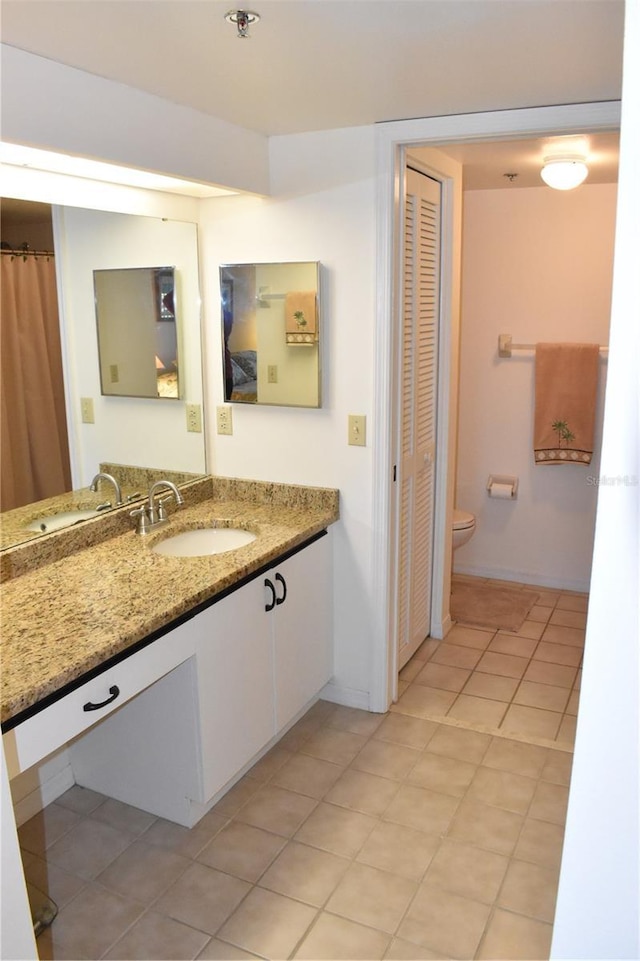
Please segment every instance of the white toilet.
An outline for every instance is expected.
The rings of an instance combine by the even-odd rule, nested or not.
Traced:
[[[453,550],[468,542],[471,538],[475,530],[476,522],[475,515],[469,512],[457,509],[453,510]]]

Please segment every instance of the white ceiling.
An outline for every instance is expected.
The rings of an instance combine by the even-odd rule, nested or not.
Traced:
[[[225,0],[2,0],[2,42],[141,90],[270,136],[420,117],[557,104],[614,100],[620,98],[624,0],[249,0],[262,19],[250,28],[250,38],[242,41],[224,15],[233,4]],[[502,154],[491,176],[527,168],[526,158],[541,146],[528,144],[516,155]],[[606,142],[596,148],[608,152],[612,145]]]

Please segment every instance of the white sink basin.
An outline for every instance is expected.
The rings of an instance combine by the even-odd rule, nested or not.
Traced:
[[[47,515],[36,519],[26,526],[26,530],[45,533],[62,529],[84,520],[97,516],[99,512],[94,509],[81,509],[61,512],[51,515]]]
[[[177,534],[160,541],[152,547],[153,551],[159,554],[176,557],[191,557],[212,555],[227,552],[249,544],[256,539],[256,535],[244,529],[226,528],[202,528]]]

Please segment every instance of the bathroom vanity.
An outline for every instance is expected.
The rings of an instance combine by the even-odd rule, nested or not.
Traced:
[[[3,744],[10,778],[67,744],[75,782],[181,824],[191,827],[242,774],[313,702],[332,674],[330,525],[339,519],[337,491],[212,478],[203,481],[205,496],[172,513],[168,526],[145,537],[136,534],[130,520],[125,532],[12,578],[3,585]],[[213,525],[243,527],[257,534],[254,542],[227,553],[206,557],[165,557],[151,549],[157,541],[179,532]]]

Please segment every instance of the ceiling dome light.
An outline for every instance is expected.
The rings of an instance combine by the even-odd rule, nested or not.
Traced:
[[[589,172],[583,157],[574,156],[564,156],[560,157],[545,157],[541,173],[541,177],[548,186],[560,190],[571,190],[583,183]]]

